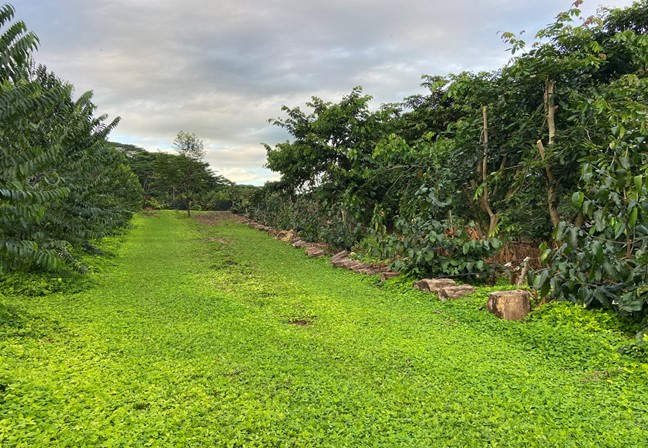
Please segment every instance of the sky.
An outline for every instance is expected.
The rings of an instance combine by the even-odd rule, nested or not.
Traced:
[[[302,106],[313,96],[336,103],[357,85],[374,98],[372,108],[425,91],[420,86],[422,75],[442,75],[464,71],[496,70],[511,58],[499,33],[525,31],[530,42],[536,31],[553,22],[557,14],[570,8],[573,0],[320,0],[6,0],[16,8],[16,16],[38,35],[41,43],[34,60],[75,86],[77,96],[92,89],[99,114],[122,118],[109,140],[137,145],[150,151],[172,151],[174,138],[180,130],[193,133],[204,141],[207,161],[216,172],[237,183],[259,185],[280,176],[264,168],[267,153],[261,143],[273,145],[291,138],[284,130],[270,124],[267,120],[282,117],[281,106]],[[599,6],[617,7],[630,6],[632,0],[586,0],[581,7],[584,15],[593,14]]]

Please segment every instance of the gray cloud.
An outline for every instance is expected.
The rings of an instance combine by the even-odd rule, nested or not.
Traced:
[[[205,141],[208,151],[207,159],[216,170],[235,181],[258,183],[277,176],[262,168],[266,153],[260,142],[273,144],[289,137],[267,123],[267,119],[280,116],[281,105],[299,106],[315,95],[334,102],[359,84],[375,99],[375,106],[419,92],[420,75],[499,68],[510,57],[496,32],[528,30],[532,33],[553,20],[557,13],[570,7],[570,1],[554,0],[524,2],[509,0],[472,1],[404,0],[336,0],[320,1],[298,0],[119,0],[14,0],[17,16],[41,37],[41,48],[35,59],[77,86],[78,93],[93,89],[100,112],[123,118],[111,139],[152,149],[168,150],[179,129],[194,132]],[[630,0],[609,0],[607,6],[629,6]],[[584,13],[592,13],[598,5],[585,3]]]

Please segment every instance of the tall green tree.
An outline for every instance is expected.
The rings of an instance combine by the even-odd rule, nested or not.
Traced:
[[[14,13],[12,6],[0,8],[0,124],[0,270],[27,269],[57,269],[74,260],[69,250],[72,245],[80,246],[126,225],[133,211],[139,207],[139,187],[123,156],[106,145],[106,136],[118,122],[105,123],[106,116],[94,117],[95,108],[88,92],[75,101],[72,97],[73,88],[42,67],[32,69],[31,52],[37,47],[37,38],[20,22],[11,23]]]

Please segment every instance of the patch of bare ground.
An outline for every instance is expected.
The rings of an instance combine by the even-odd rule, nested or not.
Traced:
[[[289,324],[299,326],[307,326],[312,325],[314,319],[312,318],[293,318],[288,321]]]
[[[236,222],[241,223],[246,222],[246,219],[243,217],[227,211],[210,211],[208,212],[202,212],[198,214],[193,215],[194,219],[204,224],[211,225],[217,225],[225,221]]]
[[[233,241],[229,238],[224,238],[212,237],[208,237],[204,239],[204,241],[209,242],[215,242],[223,244],[229,244]]]

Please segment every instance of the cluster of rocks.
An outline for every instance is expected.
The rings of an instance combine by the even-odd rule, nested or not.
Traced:
[[[510,320],[521,320],[531,311],[530,300],[530,292],[523,290],[494,291],[488,294],[487,310],[501,319]],[[474,287],[467,285],[458,285],[454,280],[446,278],[439,278],[435,279],[422,279],[414,284],[414,288],[419,290],[436,294],[441,301],[465,297],[476,292]]]
[[[487,305],[487,310],[500,318],[508,320],[521,320],[531,311],[529,291],[519,290],[501,291],[489,293]],[[435,279],[423,279],[414,283],[414,288],[419,290],[436,294],[441,301],[456,299],[468,296],[476,292],[475,288],[469,285],[459,285],[454,280],[446,278],[437,278]],[[253,221],[248,221],[247,224],[252,228],[269,233],[277,239],[290,244],[296,248],[304,249],[305,253],[310,257],[324,257],[330,251],[327,245],[319,243],[310,243],[302,240],[294,230],[278,230]],[[386,266],[366,263],[350,258],[348,251],[342,251],[330,257],[329,261],[334,267],[347,269],[357,273],[369,275],[381,275],[382,281],[400,275],[396,272],[392,271]]]
[[[392,271],[386,266],[367,263],[349,258],[349,252],[343,251],[332,256],[329,261],[334,267],[347,269],[357,273],[368,275],[381,275],[381,280],[384,281],[387,279],[398,276],[399,272]]]
[[[257,230],[258,230],[270,233],[275,230],[271,227],[267,226],[264,225],[254,221],[249,220],[245,222],[248,226]]]
[[[443,301],[465,297],[476,292],[475,288],[469,285],[458,285],[454,280],[446,278],[438,278],[436,279],[422,279],[414,284],[414,288],[423,291],[437,294],[440,300]]]

